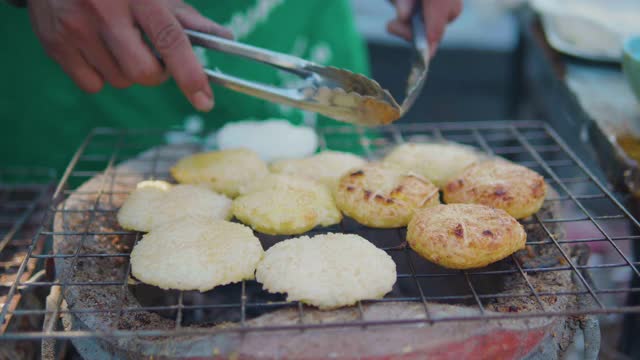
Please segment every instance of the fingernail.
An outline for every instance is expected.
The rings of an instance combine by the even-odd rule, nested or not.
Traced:
[[[214,104],[213,98],[205,93],[204,91],[198,91],[193,95],[191,100],[193,105],[199,110],[205,112],[209,111],[213,108]]]

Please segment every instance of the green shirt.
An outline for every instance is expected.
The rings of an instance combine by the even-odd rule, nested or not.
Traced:
[[[106,86],[99,94],[91,95],[82,92],[45,53],[31,29],[27,11],[2,4],[0,14],[0,37],[5,50],[1,59],[0,112],[2,123],[0,134],[0,167],[16,165],[47,166],[62,170],[91,128],[100,126],[123,128],[168,128],[183,127],[186,121],[202,121],[206,129],[216,129],[226,122],[248,119],[285,118],[297,124],[303,121],[321,126],[336,122],[294,109],[260,100],[213,85],[217,105],[211,113],[198,113],[179,91],[172,80],[155,88],[135,86],[123,91]],[[188,2],[206,16],[232,29],[238,40],[257,46],[295,55],[320,63],[346,68],[356,72],[367,73],[367,54],[363,43],[355,28],[349,0],[240,0],[226,1],[192,0]],[[246,78],[271,84],[290,85],[295,78],[266,66],[207,50],[196,48],[196,54],[206,66]]]

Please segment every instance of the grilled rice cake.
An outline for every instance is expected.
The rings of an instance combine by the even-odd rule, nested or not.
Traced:
[[[467,203],[480,204],[504,210],[515,218],[520,219],[533,215],[540,209],[546,196],[547,188],[543,177],[534,171],[522,166],[500,159],[485,161],[471,165],[447,184],[443,190],[445,203]]]
[[[360,300],[381,298],[391,290],[396,280],[396,265],[389,255],[360,236],[353,234],[335,234],[329,233],[312,237],[304,236],[283,241],[268,249],[263,259],[258,265],[255,279],[262,284],[264,289],[272,293],[286,293],[288,301],[299,301],[325,309],[329,309],[351,305]]]
[[[386,163],[372,163],[352,171],[342,177],[337,188],[335,196],[338,207],[346,215],[364,225],[376,228],[392,228],[406,226],[416,210],[440,204],[438,188],[429,181],[417,175],[410,174]]]
[[[404,171],[416,173],[424,177],[440,188],[442,188],[451,178],[455,176],[467,167],[480,159],[483,155],[471,147],[455,143],[407,143],[397,147],[385,157],[383,161],[398,167]]]
[[[364,159],[356,155],[349,153],[334,151],[324,151],[310,157],[301,159],[291,159],[276,161],[270,165],[270,170],[275,173],[280,173],[305,177],[316,180],[324,184],[333,190],[337,187],[340,177],[350,170],[357,167],[363,166],[366,162]]]
[[[131,272],[139,281],[166,289],[191,290],[207,291],[217,286],[253,279],[256,267],[264,253],[259,240],[248,227],[241,224],[218,220],[212,220],[206,217],[193,216],[180,219],[155,228],[141,239],[134,247],[131,253]]]
[[[231,218],[231,200],[206,188],[193,185],[173,185],[164,181],[143,181],[138,183],[136,189],[131,193],[117,213],[118,222],[123,229],[147,232],[160,225],[185,216],[202,216],[214,220],[227,220]]]
[[[172,176],[180,183],[195,184],[203,184],[214,190],[232,198],[238,196],[244,188],[256,180],[266,176],[269,172],[266,164],[254,151],[246,149],[230,149],[225,150],[201,153],[188,156],[178,161],[171,171]]]
[[[407,234],[407,240],[411,248],[424,258],[441,266],[454,269],[466,269],[483,267],[500,260],[525,247],[526,235],[524,228],[517,220],[502,210],[475,204],[452,204],[450,205],[439,205],[418,211],[409,224]]]
[[[232,213],[239,220],[260,232],[273,235],[288,235],[301,234],[318,226],[329,226],[339,223],[342,219],[342,215],[336,206],[330,191],[327,187],[313,180],[280,174],[271,174],[249,187],[245,194],[235,199],[232,205]]]

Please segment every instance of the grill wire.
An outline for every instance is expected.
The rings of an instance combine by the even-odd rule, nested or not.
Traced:
[[[27,253],[38,255],[45,251],[43,242],[32,245],[32,239],[38,228],[46,211],[47,205],[55,186],[56,174],[54,169],[29,167],[0,168],[0,310],[4,320],[0,324],[0,333],[34,331],[41,329],[43,314],[35,314],[31,316],[22,316],[14,320],[14,312],[43,308],[39,300],[43,295],[37,288],[25,286],[15,280],[28,283],[43,276],[42,262],[32,257],[27,260]],[[35,355],[34,348],[25,344],[12,343],[0,345],[0,358],[29,358]]]
[[[359,320],[345,323],[304,324],[304,315],[308,308],[297,302],[287,302],[284,296],[264,294],[256,297],[252,292],[260,286],[252,280],[229,286],[233,296],[218,297],[217,303],[185,303],[185,291],[162,292],[168,298],[175,299],[175,303],[166,305],[150,304],[128,309],[123,305],[118,308],[64,308],[61,296],[52,309],[21,309],[8,306],[21,292],[33,287],[56,288],[63,293],[71,286],[121,286],[123,295],[131,285],[130,264],[124,278],[116,281],[100,279],[84,282],[63,281],[60,273],[50,279],[27,281],[21,277],[30,261],[52,261],[56,259],[69,259],[76,265],[81,258],[121,258],[128,263],[129,253],[85,253],[80,250],[85,238],[98,235],[141,239],[141,233],[125,231],[93,232],[90,220],[84,232],[55,232],[51,222],[56,213],[71,211],[53,205],[77,192],[74,188],[98,174],[106,174],[93,206],[85,215],[90,219],[108,212],[115,216],[115,211],[99,208],[101,198],[119,195],[113,189],[117,164],[155,146],[166,144],[165,132],[161,130],[121,130],[102,128],[94,130],[77,151],[54,193],[52,204],[27,249],[26,256],[17,272],[17,281],[8,286],[7,299],[0,312],[1,340],[23,340],[49,338],[67,339],[71,338],[137,336],[141,337],[264,331],[341,327],[359,327],[452,321],[481,321],[497,319],[521,319],[541,317],[639,312],[640,307],[622,306],[624,297],[640,290],[628,286],[631,277],[640,276],[639,264],[631,253],[632,244],[640,238],[640,224],[567,146],[552,128],[541,122],[471,122],[459,123],[394,125],[382,128],[365,130],[351,127],[331,127],[318,129],[321,149],[356,151],[371,160],[379,158],[392,147],[403,142],[430,140],[446,140],[474,146],[488,153],[503,157],[539,172],[558,193],[545,202],[559,204],[565,211],[550,219],[536,215],[522,223],[540,227],[548,236],[544,239],[528,239],[527,246],[552,246],[558,251],[559,263],[525,267],[514,255],[501,262],[511,265],[506,268],[488,268],[460,271],[438,268],[432,272],[422,272],[418,262],[425,262],[405,245],[405,229],[380,230],[363,227],[349,220],[329,229],[314,229],[310,234],[341,231],[361,234],[366,238],[376,238],[375,244],[390,254],[398,266],[398,282],[412,286],[415,290],[412,296],[394,296],[393,292],[383,299],[358,302],[355,308],[359,314]],[[56,324],[61,314],[145,312],[161,313],[174,319],[174,329],[114,330],[109,332],[85,330],[64,331]],[[370,303],[404,301],[423,304],[425,318],[366,321],[362,308]],[[233,312],[239,314],[237,328],[186,327],[186,315],[200,311]],[[247,323],[253,314],[291,306],[298,311],[299,324],[254,327]],[[537,288],[530,282],[528,274],[571,272],[577,288],[564,291],[551,291]],[[616,256],[598,264],[578,261],[567,252],[571,247],[587,245],[607,248]],[[517,298],[531,299],[537,303],[537,310],[498,313],[485,309],[489,300]],[[35,250],[55,236],[82,236],[75,252],[71,254],[39,253]],[[484,280],[499,282],[504,276],[516,276],[524,280],[528,292],[519,294],[502,291],[485,291],[478,284]],[[17,318],[34,315],[48,317],[42,331],[10,331],[7,324]],[[478,310],[472,315],[433,316],[433,302],[465,304]],[[580,300],[581,306],[574,305],[555,312],[542,299],[569,296]],[[156,150],[151,171],[145,178],[169,179],[169,174],[155,170],[163,159]],[[625,281],[606,287],[598,283],[598,279],[611,277],[615,274],[624,274]],[[549,227],[559,225],[573,229],[559,238]],[[260,237],[262,242],[271,244],[286,237]],[[447,283],[465,284],[448,294]],[[427,283],[440,284],[439,293],[433,294]],[[208,293],[221,291],[217,288]]]

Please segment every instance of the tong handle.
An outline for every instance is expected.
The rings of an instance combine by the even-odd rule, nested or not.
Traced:
[[[425,63],[428,63],[430,56],[430,48],[427,40],[425,31],[426,27],[426,21],[424,18],[422,5],[418,4],[416,7],[415,13],[412,18],[412,31],[413,35],[412,37],[413,45],[415,49],[418,53],[424,57]]]
[[[210,80],[220,85],[235,91],[243,93],[269,101],[283,103],[289,105],[294,105],[303,98],[296,89],[287,89],[244,79],[215,70],[209,69],[205,69],[205,73]]]
[[[237,42],[216,36],[185,28],[185,32],[192,44],[246,58],[273,66],[302,76],[306,75],[305,68],[313,63],[306,60]],[[295,89],[283,88],[245,79],[221,72],[223,71],[204,68],[205,73],[210,80],[229,89],[273,102],[284,103],[288,105],[294,105],[304,97]]]
[[[314,94],[305,94],[305,90],[282,88],[273,86],[257,82],[247,80],[223,73],[217,70],[205,69],[206,74],[210,80],[232,90],[243,93],[272,102],[275,102],[313,112],[317,112],[326,116],[342,119],[344,121],[353,122],[349,120],[352,110],[349,106],[339,107],[328,113],[325,105],[314,98]]]
[[[315,65],[313,63],[303,59],[285,54],[263,49],[209,34],[204,33],[189,29],[184,29],[185,32],[192,44],[226,53],[243,57],[266,64],[301,75],[305,75],[309,72],[304,70],[309,66]]]

